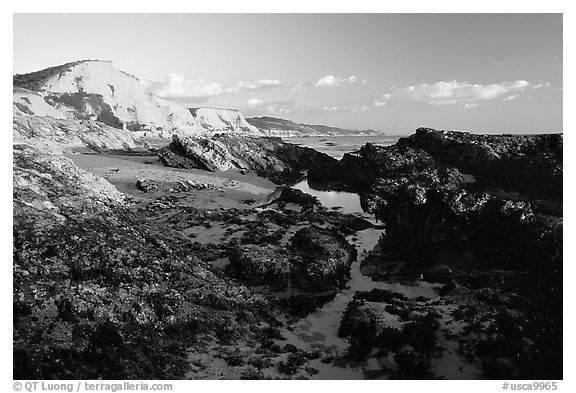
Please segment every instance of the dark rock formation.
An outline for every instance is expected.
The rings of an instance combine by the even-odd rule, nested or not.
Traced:
[[[433,169],[435,165],[433,158],[423,150],[397,146],[383,147],[368,143],[355,153],[346,153],[340,161],[332,162],[325,165],[312,168],[308,173],[308,181],[316,188],[339,189],[360,192],[369,188],[376,179],[395,173],[405,173],[410,174],[420,170]]]
[[[369,144],[338,162],[309,171],[309,182],[360,192],[362,205],[384,223],[386,230],[380,241],[381,253],[362,260],[362,271],[376,279],[422,279],[444,284],[440,292],[443,302],[452,306],[470,304],[473,298],[478,317],[463,317],[471,326],[458,336],[462,351],[468,356],[483,360],[483,372],[493,377],[526,377],[553,378],[561,375],[561,357],[553,354],[561,352],[562,300],[562,135],[497,136],[419,129],[415,135],[400,140],[396,146],[382,147]],[[389,314],[391,308],[360,300],[351,305],[341,332],[358,348],[382,348],[382,335],[393,334],[379,322]],[[421,371],[418,376],[426,376],[429,354],[423,357],[414,349],[404,353],[396,352],[395,359],[400,369]],[[522,348],[522,341],[530,342],[529,347],[537,356]],[[544,362],[550,362],[550,367],[538,367]]]
[[[562,135],[500,136],[474,135],[466,133],[418,129],[415,135],[400,140],[396,146],[384,147],[368,144],[355,153],[346,155],[340,162],[309,170],[309,182],[322,182],[326,185],[340,184],[340,187],[360,191],[362,205],[387,225],[387,234],[384,241],[391,258],[414,263],[432,265],[447,257],[455,249],[472,250],[485,265],[534,269],[559,269],[561,264],[561,202],[551,198],[561,198],[562,170]],[[534,200],[533,196],[548,197],[549,203]],[[473,175],[477,181],[471,183],[467,175]],[[515,178],[504,182],[506,175]]]
[[[284,289],[290,285],[290,278],[293,268],[288,255],[277,247],[267,244],[258,245],[254,244],[247,244],[238,247],[232,257],[228,271],[231,275],[239,278],[249,286],[262,285],[268,285],[274,289]]]
[[[261,176],[266,177],[278,184],[295,181],[303,177],[305,170],[336,161],[329,156],[311,149],[284,142],[279,138],[252,137],[227,134],[217,134],[210,138],[198,137],[180,137],[174,134],[172,144],[160,150],[159,156],[164,165],[183,168],[197,168],[211,171],[235,169],[252,170]]]
[[[142,178],[137,180],[136,185],[137,189],[147,193],[148,192],[152,192],[157,190],[158,188],[158,183],[152,180]]]
[[[398,140],[398,145],[421,149],[433,156],[436,161],[444,165],[455,167],[465,173],[474,175],[477,181],[484,186],[492,186],[533,196],[558,198],[562,198],[562,181],[563,177],[562,162],[563,140],[562,134],[523,135],[477,135],[463,132],[441,131],[425,128],[419,128],[414,135]]]
[[[422,301],[412,300],[401,294],[384,290],[375,289],[369,292],[359,292],[354,295],[354,299],[349,303],[339,329],[339,336],[349,339],[351,346],[351,354],[357,357],[365,357],[376,348],[383,357],[393,352],[395,361],[398,367],[397,377],[414,379],[421,378],[431,378],[433,374],[430,369],[431,358],[436,352],[436,332],[439,328],[438,315],[433,308],[428,306]]]
[[[267,285],[276,290],[292,287],[309,291],[319,291],[336,290],[344,286],[349,276],[350,265],[356,257],[354,248],[348,244],[344,237],[336,232],[313,226],[299,230],[292,238],[288,249],[270,244],[249,244],[238,246],[230,259],[228,270],[229,274],[240,279],[248,285]]]
[[[293,286],[300,288],[321,291],[330,289],[343,288],[349,276],[350,266],[356,257],[356,249],[350,245],[342,235],[337,232],[324,229],[314,226],[299,230],[291,239],[291,247],[299,256],[297,261],[295,273],[292,278]]]

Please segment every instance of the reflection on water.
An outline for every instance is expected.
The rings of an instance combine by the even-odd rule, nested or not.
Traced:
[[[361,208],[359,195],[355,193],[335,191],[323,191],[312,189],[308,184],[307,180],[304,180],[292,186],[292,188],[297,189],[309,194],[317,197],[322,204],[324,206],[328,208],[342,208],[338,211],[348,214],[363,213],[362,206]]]

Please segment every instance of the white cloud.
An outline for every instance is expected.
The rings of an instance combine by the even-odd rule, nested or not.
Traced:
[[[283,81],[268,79],[264,79],[253,82],[240,81],[232,85],[225,85],[215,82],[209,82],[199,79],[187,79],[181,74],[171,73],[166,75],[164,81],[160,82],[144,82],[147,91],[155,95],[163,98],[182,99],[199,99],[237,93],[268,89],[282,85]]]
[[[309,84],[300,82],[300,83],[295,84],[289,91],[289,94],[294,94],[294,93],[307,90]]]
[[[455,105],[460,104],[462,108],[469,109],[476,106],[477,102],[490,100],[507,95],[511,95],[521,92],[529,86],[529,82],[522,80],[491,84],[486,85],[455,81],[445,82],[442,81],[431,84],[422,84],[395,89],[388,93],[383,95],[374,101],[374,106],[385,106],[395,102],[409,102],[424,103],[429,105],[440,106]]]
[[[546,88],[550,86],[550,82],[547,82],[538,84],[532,86],[532,89],[538,89],[543,87],[547,87]]]
[[[264,111],[269,114],[272,115],[285,115],[293,112],[293,108],[291,106],[273,105],[269,105],[265,107],[264,106]]]
[[[260,86],[274,87],[279,86],[283,84],[283,82],[279,80],[264,79],[257,81],[257,85]]]
[[[359,106],[355,105],[349,105],[351,106],[345,105],[341,106],[335,105],[327,105],[322,107],[309,107],[305,108],[301,107],[294,110],[294,112],[313,113],[328,112],[332,113],[333,112],[355,112],[353,113],[361,112],[365,112],[371,109],[371,107],[367,105],[363,105]]]
[[[374,102],[374,106],[386,106],[388,102],[392,96],[392,94],[388,93],[387,94],[383,94],[380,98],[375,100]]]
[[[348,77],[339,77],[332,75],[327,75],[318,79],[318,81],[313,85],[316,87],[336,87],[344,83],[350,83],[352,84],[357,82],[357,78],[354,74]]]
[[[517,94],[513,94],[513,95],[508,96],[503,99],[503,101],[508,101],[515,100],[518,96]]]
[[[253,99],[248,100],[248,106],[244,108],[240,108],[243,113],[247,116],[259,116],[264,114],[268,115],[275,116],[285,115],[296,111],[295,101],[287,99],[267,102],[256,98],[251,98]]]
[[[353,113],[354,112],[365,112],[371,109],[370,108],[368,105],[363,105],[359,107],[354,107],[351,109]]]
[[[324,106],[321,110],[321,111],[326,112],[336,112],[341,110],[345,110],[348,108],[341,108],[337,106]]]

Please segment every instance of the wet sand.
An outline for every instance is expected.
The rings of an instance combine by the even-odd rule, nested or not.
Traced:
[[[209,185],[215,189],[204,189],[190,194],[188,198],[189,205],[207,209],[230,208],[244,209],[250,206],[240,201],[251,199],[257,202],[263,201],[278,187],[273,183],[252,173],[244,175],[239,171],[233,170],[222,172],[211,172],[195,169],[186,169],[165,167],[156,156],[135,156],[111,155],[103,154],[99,155],[78,153],[70,153],[66,155],[79,167],[97,176],[101,176],[117,187],[119,191],[131,196],[137,201],[152,200],[166,191],[144,193],[136,188],[136,181],[141,178],[166,184],[166,189],[176,185],[180,182],[192,181],[197,184]]]

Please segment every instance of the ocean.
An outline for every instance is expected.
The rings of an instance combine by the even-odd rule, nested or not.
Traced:
[[[327,154],[337,159],[341,159],[345,153],[352,152],[357,150],[368,142],[386,146],[394,144],[402,136],[379,135],[381,136],[352,136],[330,137],[313,137],[291,138],[282,138],[286,142],[293,143],[299,145],[309,147]]]

